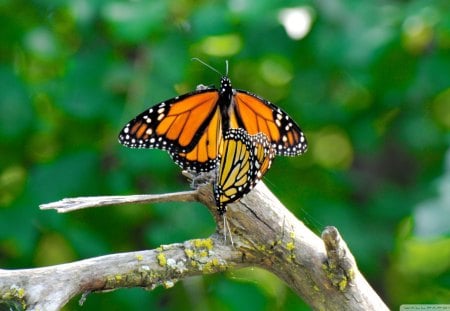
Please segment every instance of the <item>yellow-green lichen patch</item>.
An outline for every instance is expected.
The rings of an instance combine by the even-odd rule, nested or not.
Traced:
[[[25,289],[16,285],[11,285],[9,291],[8,291],[1,293],[0,294],[0,300],[4,300],[9,302],[6,302],[11,305],[16,304],[17,308],[20,305],[24,311],[27,307],[26,303],[25,298],[24,300],[26,294]]]
[[[294,249],[295,247],[294,242],[290,241],[292,242],[288,242],[286,245],[286,249],[289,251],[295,250]]]
[[[323,264],[322,267],[323,270],[325,271],[327,279],[328,279],[333,282],[334,285],[333,279],[335,278],[335,277],[334,273],[332,271],[327,265]]]
[[[344,291],[346,288],[348,283],[347,282],[347,278],[345,277],[343,277],[341,281],[338,284],[340,291]]]
[[[148,287],[153,287],[155,282],[161,277],[158,274],[151,270],[150,266],[146,265],[143,265],[133,272],[135,277],[138,281],[137,282],[142,284],[143,286]]]
[[[213,258],[204,264],[203,265],[201,270],[207,273],[212,273],[218,270],[223,271],[225,271],[227,268],[226,264],[223,262],[222,262],[217,258]]]
[[[282,244],[282,240],[276,240],[273,245],[274,247],[278,245]]]
[[[212,261],[207,262],[203,265],[202,270],[203,271],[207,273],[211,273],[215,271],[214,270],[211,262]]]
[[[187,258],[191,259],[194,255],[194,252],[190,249],[185,249],[184,251],[187,257]]]
[[[106,282],[105,287],[107,289],[116,288],[122,286],[123,284],[126,280],[122,275],[118,274],[117,275],[109,276],[106,278]]]
[[[343,291],[347,288],[349,279],[351,281],[353,276],[354,278],[354,274],[353,270],[344,271],[344,270],[340,268],[335,264],[333,264],[333,267],[323,264],[322,267],[326,274],[326,276],[335,287],[339,288],[340,291]],[[343,273],[347,273],[349,275],[347,275]]]
[[[288,261],[286,262],[292,263],[295,259],[296,258],[295,254],[292,253],[288,255],[286,259]]]
[[[167,280],[165,281],[161,284],[165,287],[164,288],[168,289],[173,287],[174,286],[176,281],[171,280]]]
[[[209,251],[213,249],[214,244],[212,239],[210,238],[206,238],[208,239],[197,239],[193,240],[194,247],[197,248],[205,248]]]
[[[260,252],[265,253],[265,255],[272,255],[274,252],[274,248],[276,247],[277,243],[273,241],[269,241],[265,244],[259,244],[255,245],[255,249]]]
[[[296,258],[294,250],[295,250],[295,242],[294,238],[295,236],[294,232],[291,232],[290,235],[291,239],[290,241],[286,243],[285,247],[288,252],[287,259],[288,262],[292,263],[295,259]]]
[[[266,246],[264,244],[262,245],[256,245],[256,249],[259,251],[264,252],[266,250]]]
[[[217,258],[213,258],[211,261],[212,265],[215,266],[219,266],[220,264],[219,260]]]
[[[178,272],[183,273],[187,266],[194,268],[198,271],[205,273],[212,273],[218,271],[224,271],[228,268],[225,261],[215,256],[213,240],[209,238],[207,239],[195,239],[190,242],[190,247],[185,248],[186,259],[182,259],[181,262],[176,262],[176,267]]]
[[[334,261],[329,261],[328,264],[328,269],[331,270],[336,270],[338,266],[337,267],[337,262],[333,260]]]
[[[134,269],[121,274],[113,274],[106,276],[104,289],[114,289],[124,287],[132,287],[136,286],[145,287],[151,287],[160,280],[163,279],[161,275],[151,270],[150,266],[142,265]]]
[[[164,254],[163,253],[159,253],[157,256],[157,258],[158,262],[161,267],[165,267],[167,263],[167,260]]]
[[[106,279],[106,283],[105,287],[108,288],[109,288],[113,285],[111,284],[115,284],[115,279],[113,277],[109,276]]]
[[[135,257],[138,261],[142,261],[143,260],[143,256],[139,254],[136,254]]]
[[[157,248],[161,250],[159,251],[164,251],[171,250],[173,249],[173,245],[169,244],[170,245],[159,245],[161,246]]]
[[[355,273],[354,269],[351,268],[347,270],[346,273],[348,277],[349,280],[351,281],[355,279]]]

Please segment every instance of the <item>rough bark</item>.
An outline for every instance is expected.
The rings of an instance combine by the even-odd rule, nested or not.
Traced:
[[[217,224],[217,232],[205,239],[198,239],[170,245],[165,245],[153,250],[115,254],[93,258],[71,263],[41,268],[16,270],[0,270],[0,303],[17,306],[31,310],[58,310],[76,295],[128,287],[142,287],[150,290],[159,285],[170,287],[179,280],[190,276],[205,274],[251,266],[258,266],[272,272],[280,278],[307,303],[315,310],[389,310],[360,273],[352,255],[336,229],[332,227],[325,228],[321,239],[312,232],[276,199],[261,181],[253,191],[238,203],[229,205],[227,219],[234,244],[224,238],[224,221],[216,212],[210,186],[202,186],[199,190],[178,194],[150,197],[145,202],[179,200],[184,201],[197,200],[205,204],[212,212]],[[109,201],[107,197],[69,199],[44,206],[64,213],[71,210],[108,204],[118,204],[125,203],[115,197]],[[143,196],[135,201],[146,200]],[[105,204],[95,204],[101,200]]]

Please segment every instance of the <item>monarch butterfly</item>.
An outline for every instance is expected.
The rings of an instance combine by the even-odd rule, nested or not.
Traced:
[[[269,169],[275,154],[275,150],[271,145],[265,134],[261,133],[254,135],[249,135],[244,129],[228,129],[224,136],[223,143],[223,153],[218,155],[218,159],[216,179],[214,183],[214,195],[219,214],[223,215],[226,211],[226,205],[240,199],[249,192]]]
[[[218,155],[221,151],[223,135],[229,128],[244,128],[251,136],[261,132],[265,135],[278,155],[293,156],[304,153],[307,148],[307,142],[305,136],[297,124],[282,110],[270,102],[248,91],[232,89],[230,78],[226,75],[221,78],[221,85],[219,89],[212,87],[199,87],[194,91],[162,102],[148,109],[137,116],[126,125],[119,134],[119,142],[127,147],[136,148],[156,148],[167,150],[176,164],[183,169],[198,172],[206,172],[215,169]]]

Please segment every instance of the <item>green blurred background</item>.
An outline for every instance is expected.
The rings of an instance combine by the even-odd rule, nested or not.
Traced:
[[[347,241],[364,275],[392,309],[406,303],[450,303],[450,2],[446,0],[384,1],[337,0],[297,1],[244,0],[216,1],[175,1],[37,0],[33,1],[3,0],[0,4],[0,252],[0,267],[8,269],[38,267],[119,252],[147,249],[192,238],[206,237],[216,229],[209,213],[203,205],[190,203],[108,207],[63,214],[40,210],[37,205],[75,196],[174,192],[190,188],[179,169],[164,151],[127,149],[117,143],[118,132],[132,118],[146,108],[168,98],[195,89],[197,84],[218,85],[219,75],[190,58],[198,57],[224,73],[226,58],[230,64],[229,74],[235,87],[251,91],[280,105],[299,123],[310,141],[307,155],[293,158],[277,158],[265,179],[266,184],[287,206],[315,232],[319,232],[327,225],[335,225]],[[182,280],[169,290],[159,288],[151,292],[133,288],[88,296],[82,310],[179,310],[246,310],[249,302],[255,310],[309,310],[307,306],[280,281],[258,268]],[[77,296],[64,310],[79,310]]]

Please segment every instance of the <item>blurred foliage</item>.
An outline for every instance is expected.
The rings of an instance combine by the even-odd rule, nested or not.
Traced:
[[[0,147],[0,267],[13,269],[43,266],[123,251],[146,249],[195,237],[207,237],[215,228],[207,209],[198,204],[160,204],[152,206],[122,206],[88,210],[61,215],[50,211],[40,211],[37,205],[73,196],[143,193],[161,193],[188,189],[188,184],[165,152],[126,149],[117,143],[118,132],[127,121],[150,105],[193,89],[199,84],[217,84],[219,79],[216,73],[190,59],[197,56],[223,72],[225,58],[230,61],[230,75],[234,86],[254,92],[282,106],[304,128],[310,143],[308,154],[297,158],[277,158],[265,180],[274,193],[317,233],[326,225],[337,225],[352,250],[364,274],[393,310],[403,303],[448,303],[450,299],[450,31],[449,4],[448,0],[374,1],[341,0],[294,1],[238,0],[208,2],[148,0],[125,1],[89,0],[2,0],[0,4]],[[135,289],[89,295],[83,310],[159,309],[244,310],[250,301],[255,310],[308,310],[307,306],[275,277],[257,268],[183,280],[170,290],[159,288],[152,292]],[[294,36],[285,18],[293,7],[300,7],[302,22],[302,29]],[[65,310],[79,310],[76,298]]]

